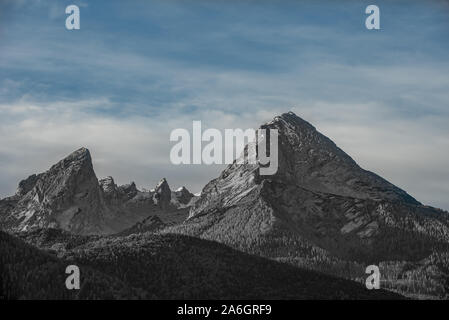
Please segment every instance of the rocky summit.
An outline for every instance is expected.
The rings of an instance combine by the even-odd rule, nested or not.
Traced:
[[[237,160],[205,186],[199,196],[195,196],[184,187],[172,191],[166,179],[162,178],[152,191],[140,191],[133,182],[119,187],[111,176],[98,180],[93,169],[90,152],[82,147],[43,173],[33,175],[20,182],[16,194],[0,201],[0,227],[10,235],[1,235],[6,241],[0,247],[10,265],[18,264],[13,248],[23,248],[20,254],[28,252],[21,240],[10,238],[12,233],[40,249],[57,251],[58,257],[90,266],[101,273],[91,275],[95,281],[103,281],[104,277],[114,277],[117,287],[127,297],[143,294],[140,290],[134,291],[133,287],[147,290],[143,296],[174,297],[205,298],[241,297],[274,298],[396,297],[391,291],[415,298],[449,298],[449,213],[420,203],[405,191],[378,175],[362,168],[347,154],[308,122],[290,112],[276,117],[260,127],[278,130],[278,171],[273,175],[259,175],[260,162],[241,164]],[[371,296],[361,284],[366,280],[366,268],[371,265],[379,266],[383,290]],[[5,280],[20,277],[11,270],[3,276]],[[32,254],[44,262],[47,256],[38,251]],[[19,288],[8,296],[22,294],[20,288],[11,283],[11,288]],[[237,291],[228,283],[238,283],[243,286]],[[246,147],[243,156],[258,149]]]
[[[184,220],[186,213],[185,205],[181,206],[171,202],[171,191],[165,178],[157,187],[154,192],[143,192],[138,190],[134,182],[118,187],[111,176],[98,180],[94,171],[89,150],[85,148],[80,148],[54,165],[46,172],[32,175],[19,183],[17,191],[15,195],[0,201],[0,220],[2,229],[13,231],[27,231],[38,228],[59,228],[77,234],[111,234],[120,232],[149,217],[158,214],[167,222],[173,220]]]
[[[170,231],[222,242],[240,250],[348,278],[362,278],[367,265],[372,263],[381,264],[390,277],[416,277],[428,268],[435,271],[428,274],[435,285],[431,290],[437,295],[447,289],[446,281],[448,274],[449,216],[447,212],[423,205],[403,190],[372,172],[363,169],[348,155],[306,121],[290,112],[277,117],[260,128],[278,129],[279,135],[279,167],[277,173],[271,176],[260,176],[258,168],[261,164],[230,164],[219,176],[204,187],[200,197],[190,209],[189,218],[185,223],[169,229]],[[421,279],[413,284],[417,291],[427,290],[427,284]],[[413,261],[413,267],[405,271],[406,261]]]

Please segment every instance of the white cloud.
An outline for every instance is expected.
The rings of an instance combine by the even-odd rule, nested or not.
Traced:
[[[129,19],[146,21],[147,15],[152,15],[152,24],[170,18],[175,25],[159,24],[156,29],[168,37],[154,37],[128,31],[122,23],[113,33],[90,22],[92,29],[68,36],[63,24],[38,16],[28,20],[8,20],[8,32],[3,34],[0,46],[0,69],[4,75],[12,74],[11,79],[5,77],[0,86],[0,195],[5,196],[13,192],[18,181],[29,174],[45,170],[52,164],[80,146],[86,146],[91,150],[98,176],[112,175],[122,184],[134,179],[140,186],[150,187],[165,175],[173,188],[184,183],[196,193],[209,179],[218,175],[220,167],[173,167],[169,162],[169,133],[171,129],[191,126],[192,120],[202,120],[204,126],[220,128],[255,127],[276,115],[291,109],[318,128],[358,161],[361,166],[378,173],[409,192],[420,201],[449,209],[449,184],[447,162],[449,156],[448,133],[449,111],[449,65],[437,54],[443,50],[437,40],[424,50],[418,46],[410,52],[408,42],[425,41],[439,29],[432,25],[418,24],[405,40],[397,29],[379,34],[377,40],[365,41],[366,33],[348,34],[346,27],[278,24],[253,24],[235,15],[235,23],[225,23],[195,35],[186,29],[186,40],[182,40],[176,28],[188,27],[180,20],[192,17],[189,8],[174,3],[161,11],[148,12],[141,4],[119,13]],[[77,91],[77,86],[86,82],[98,86],[100,92]],[[211,52],[218,55],[217,64],[203,62]],[[368,51],[359,48],[373,48],[370,58],[363,57]],[[130,84],[131,91],[114,92]],[[48,12],[58,13],[60,9],[48,6]],[[36,1],[36,7],[53,3]],[[220,46],[218,50],[211,50],[209,43]],[[29,4],[34,2],[21,0],[18,4]],[[193,55],[184,60],[182,54]],[[233,58],[242,64],[233,65]],[[73,87],[74,95],[67,98]],[[108,22],[100,19],[97,24]]]
[[[261,109],[255,113],[244,109],[239,115],[217,110],[204,111],[191,115],[162,114],[154,118],[142,117],[115,118],[88,112],[91,108],[108,103],[107,98],[75,102],[55,102],[44,105],[23,101],[10,105],[0,105],[1,122],[0,131],[0,156],[8,161],[0,162],[1,171],[7,181],[1,185],[3,196],[11,194],[20,180],[29,174],[44,171],[52,164],[80,146],[87,146],[91,151],[98,176],[113,175],[120,184],[134,180],[142,187],[152,187],[161,177],[167,177],[172,187],[186,185],[196,192],[207,182],[218,175],[223,166],[173,166],[169,160],[170,143],[169,132],[176,128],[191,128],[192,120],[202,120],[204,127],[227,128],[242,128],[255,127],[287,109]],[[332,139],[364,168],[378,173],[425,203],[448,208],[444,195],[449,192],[447,162],[449,154],[449,138],[444,119],[432,117],[404,120],[396,118],[388,119],[391,114],[387,106],[374,104],[335,104],[324,102],[317,102],[309,106],[299,106],[291,109]]]

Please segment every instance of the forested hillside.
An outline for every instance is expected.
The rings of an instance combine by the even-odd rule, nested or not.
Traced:
[[[12,236],[0,231],[0,295],[5,299],[109,299],[142,298],[147,296],[143,292],[134,289],[115,277],[110,276],[102,273],[89,267],[79,265],[82,271],[81,284],[80,290],[68,290],[65,285],[65,280],[68,275],[65,272],[67,266],[74,263],[60,259],[49,253],[37,249]]]
[[[300,269],[289,265],[243,253],[218,243],[180,235],[157,235],[148,233],[132,235],[127,237],[107,237],[78,242],[72,249],[59,251],[62,258],[58,258],[35,248],[8,234],[1,233],[1,274],[3,295],[10,299],[93,299],[97,298],[130,299],[146,298],[173,299],[339,299],[396,299],[402,296],[381,290],[368,290],[362,285],[355,282],[323,275],[317,272]],[[69,263],[80,266],[82,283],[81,290],[68,291],[65,287],[65,268]],[[67,247],[62,241],[58,245]],[[51,240],[46,244],[51,246]]]

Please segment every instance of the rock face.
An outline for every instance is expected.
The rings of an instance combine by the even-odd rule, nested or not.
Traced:
[[[30,176],[27,179],[20,181],[16,194],[19,196],[22,196],[28,193],[35,185],[38,179],[38,176],[34,174]]]
[[[171,200],[171,190],[165,178],[163,178],[157,185],[154,190],[153,196],[153,200],[155,204],[157,204],[160,208],[165,209],[169,208]]]
[[[329,139],[320,133],[309,123],[290,112],[277,117],[272,121],[261,126],[261,128],[277,129],[279,133],[279,167],[276,174],[269,176],[259,176],[259,164],[231,164],[220,175],[205,186],[199,198],[191,207],[188,222],[168,230],[225,243],[241,250],[350,278],[363,276],[365,266],[374,261],[423,261],[432,255],[447,252],[449,241],[449,214],[437,209],[424,206],[401,189],[375,174],[359,167],[352,158],[341,150]],[[438,277],[439,285],[433,291],[441,291],[445,284]]]
[[[273,176],[259,176],[259,165],[239,165],[235,163],[226,168],[218,179],[213,180],[203,189],[201,197],[191,211],[190,217],[216,206],[216,202],[219,202],[221,207],[231,207],[254,190],[265,184],[279,183],[304,189],[312,193],[320,193],[363,200],[400,202],[412,205],[419,205],[421,204],[404,191],[375,174],[359,167],[352,158],[336,146],[331,140],[320,133],[310,124],[293,113],[289,112],[277,117],[272,121],[260,127],[266,129],[277,129],[279,133],[278,170]]]
[[[194,194],[190,193],[184,186],[171,193],[173,194],[172,195],[172,200],[184,206],[188,205],[192,200],[196,198]]]
[[[143,234],[125,238],[108,237],[107,241],[120,243],[127,240],[127,249],[119,251],[126,255],[135,248],[147,247],[141,240],[154,236],[149,233],[159,231],[157,237],[166,233],[177,233],[220,242],[249,253],[341,277],[364,282],[366,266],[373,264],[379,266],[382,277],[382,288],[392,289],[414,297],[425,296],[449,298],[449,213],[423,205],[403,190],[375,174],[359,167],[353,159],[307,122],[290,112],[275,118],[260,127],[279,130],[279,167],[275,175],[263,176],[259,174],[260,164],[230,164],[219,176],[204,187],[199,197],[193,196],[185,187],[172,192],[166,180],[162,179],[153,191],[143,192],[137,189],[134,182],[118,187],[111,176],[98,181],[93,168],[90,153],[86,148],[79,149],[53,166],[46,172],[31,176],[20,182],[16,194],[11,197],[0,200],[0,228],[25,235],[40,232],[40,228],[56,228],[80,235],[103,234]],[[107,245],[97,252],[110,251]],[[100,255],[88,254],[89,260]],[[168,235],[180,239],[179,235]]]
[[[37,175],[33,175],[19,183],[19,187],[16,194],[17,202],[8,218],[9,225],[16,231],[25,231],[34,227],[58,227],[78,233],[96,233],[111,232],[108,221],[110,217],[105,209],[100,188],[92,166],[90,153],[87,149],[81,148],[51,167],[48,171]]]
[[[60,161],[45,172],[37,175],[33,175],[20,182],[15,195],[0,201],[0,221],[3,229],[14,231],[25,231],[37,228],[58,228],[78,234],[110,234],[119,232],[152,215],[179,211],[177,206],[170,203],[171,192],[165,179],[159,184],[156,193],[142,192],[137,189],[134,182],[118,187],[111,176],[98,181],[93,168],[91,156],[87,148],[81,148]]]
[[[255,227],[255,231],[272,230],[278,226],[287,229],[298,228],[302,231],[297,233],[317,241],[316,237],[335,239],[353,235],[360,239],[369,238],[379,233],[379,226],[398,223],[400,212],[407,212],[411,219],[412,213],[424,211],[430,213],[422,217],[432,216],[425,224],[439,224],[448,215],[438,210],[423,206],[406,192],[373,173],[360,168],[351,157],[338,148],[332,141],[317,131],[314,127],[291,112],[289,112],[260,127],[279,131],[279,167],[275,175],[267,176],[259,175],[259,164],[246,164],[240,165],[235,162],[226,168],[217,179],[213,180],[205,186],[200,197],[191,208],[189,217],[191,221],[210,212],[243,210],[253,213],[262,224]],[[440,239],[445,241],[449,239],[449,233],[444,232]]]
[[[280,137],[279,146],[279,170],[271,179],[275,181],[300,186],[311,191],[332,194],[360,199],[399,201],[419,206],[419,202],[402,190],[375,174],[360,168],[352,158],[339,148],[328,138],[320,133],[309,123],[290,112],[277,117],[273,121],[262,126],[262,128],[277,129]]]

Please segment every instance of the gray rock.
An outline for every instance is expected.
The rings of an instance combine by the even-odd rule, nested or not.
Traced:
[[[415,261],[429,257],[435,247],[439,255],[449,249],[449,213],[423,205],[401,189],[375,174],[359,167],[353,159],[307,122],[289,111],[260,127],[279,130],[279,167],[277,173],[271,176],[259,176],[259,164],[231,164],[215,179],[209,182],[203,189],[200,197],[191,207],[188,220],[184,224],[169,228],[167,232],[185,234],[225,243],[237,249],[333,274],[350,278],[354,277],[352,269],[364,271],[363,263],[392,260]]]
[[[46,172],[36,175],[32,175],[19,183],[18,190],[14,196],[0,200],[0,224],[3,229],[15,232],[27,231],[39,228],[59,228],[77,234],[113,234],[129,228],[138,222],[150,216],[166,212],[186,212],[184,206],[178,210],[178,206],[170,203],[171,192],[165,179],[158,185],[156,194],[157,202],[153,201],[153,195],[138,190],[134,182],[118,187],[111,176],[98,181],[93,168],[90,152],[85,148],[81,148],[54,165]],[[179,221],[179,214],[175,217]]]
[[[155,204],[157,204],[160,208],[164,209],[168,209],[170,207],[171,203],[171,191],[169,186],[165,178],[163,178],[157,185],[154,190],[153,196],[153,200]]]
[[[190,192],[189,192],[187,188],[183,186],[177,190],[172,192],[172,199],[179,203],[183,205],[187,205],[195,196]]]

